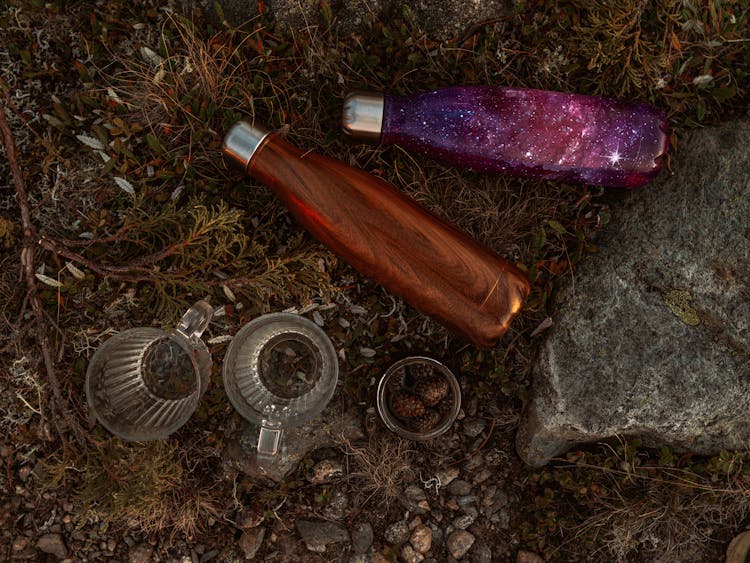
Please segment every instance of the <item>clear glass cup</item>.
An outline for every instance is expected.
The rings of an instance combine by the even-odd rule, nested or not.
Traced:
[[[226,393],[234,408],[247,420],[261,426],[257,446],[258,460],[269,460],[278,454],[284,429],[301,425],[318,415],[326,406],[334,393],[338,377],[338,360],[330,339],[316,324],[300,316],[286,313],[275,313],[258,317],[243,327],[231,341],[223,362],[223,377]]]
[[[459,413],[461,405],[461,391],[457,380],[449,368],[432,358],[421,356],[413,356],[399,360],[388,368],[379,382],[376,398],[377,409],[384,423],[389,430],[407,439],[418,441],[426,441],[437,437],[448,431],[455,421]]]
[[[183,425],[196,409],[199,401],[209,382],[212,362],[208,349],[200,338],[213,314],[213,309],[206,301],[199,301],[186,312],[177,327],[169,332],[149,327],[138,327],[118,333],[99,347],[92,358],[86,373],[85,390],[89,407],[101,424],[114,435],[129,441],[147,441],[165,438]]]

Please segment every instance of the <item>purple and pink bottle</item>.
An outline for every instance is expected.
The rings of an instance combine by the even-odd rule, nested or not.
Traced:
[[[606,98],[522,88],[483,86],[463,86],[406,96],[370,93],[353,93],[346,98],[343,115],[343,130],[353,137],[388,144],[397,144],[406,149],[448,164],[473,170],[611,187],[635,188],[645,185],[657,175],[668,147],[667,123],[661,111],[646,103],[628,103]]]

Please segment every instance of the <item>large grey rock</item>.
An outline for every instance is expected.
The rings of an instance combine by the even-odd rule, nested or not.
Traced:
[[[575,282],[559,295],[555,324],[537,360],[534,377],[534,397],[522,421],[517,444],[521,457],[532,465],[543,465],[575,444],[620,435],[638,436],[649,446],[667,445],[708,455],[722,449],[744,449],[750,436],[750,165],[750,122],[745,121],[693,132],[678,148],[672,163],[673,177],[663,174],[654,184],[626,196],[624,202],[613,206],[613,220],[599,242],[600,253],[587,257],[575,275]]]
[[[387,21],[394,17],[405,18],[414,23],[432,38],[443,39],[460,35],[478,24],[513,14],[513,0],[443,0],[439,2],[424,0],[329,0],[328,5],[339,29],[345,33],[363,30],[377,20]],[[327,26],[319,0],[265,0],[264,7],[281,27],[298,30],[311,26]],[[258,2],[254,0],[218,0],[225,18],[232,25],[240,25],[258,15]],[[214,13],[214,3],[209,0],[182,0],[192,4],[197,4],[203,7],[204,12],[210,15]]]

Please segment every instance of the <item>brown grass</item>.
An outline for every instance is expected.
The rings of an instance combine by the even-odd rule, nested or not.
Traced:
[[[340,439],[340,446],[346,455],[348,468],[347,474],[357,491],[355,505],[363,508],[371,501],[376,501],[388,509],[402,493],[404,484],[411,482],[415,477],[415,472],[412,466],[412,445],[409,441],[389,436],[382,436],[372,439],[368,444],[356,445],[342,435]]]

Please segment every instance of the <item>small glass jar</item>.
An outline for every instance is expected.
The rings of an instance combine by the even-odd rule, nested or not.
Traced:
[[[461,404],[461,393],[459,384],[452,372],[443,364],[431,358],[422,356],[411,356],[398,361],[388,368],[379,382],[377,393],[377,409],[385,425],[393,432],[407,439],[418,441],[430,440],[447,432],[457,418]]]

